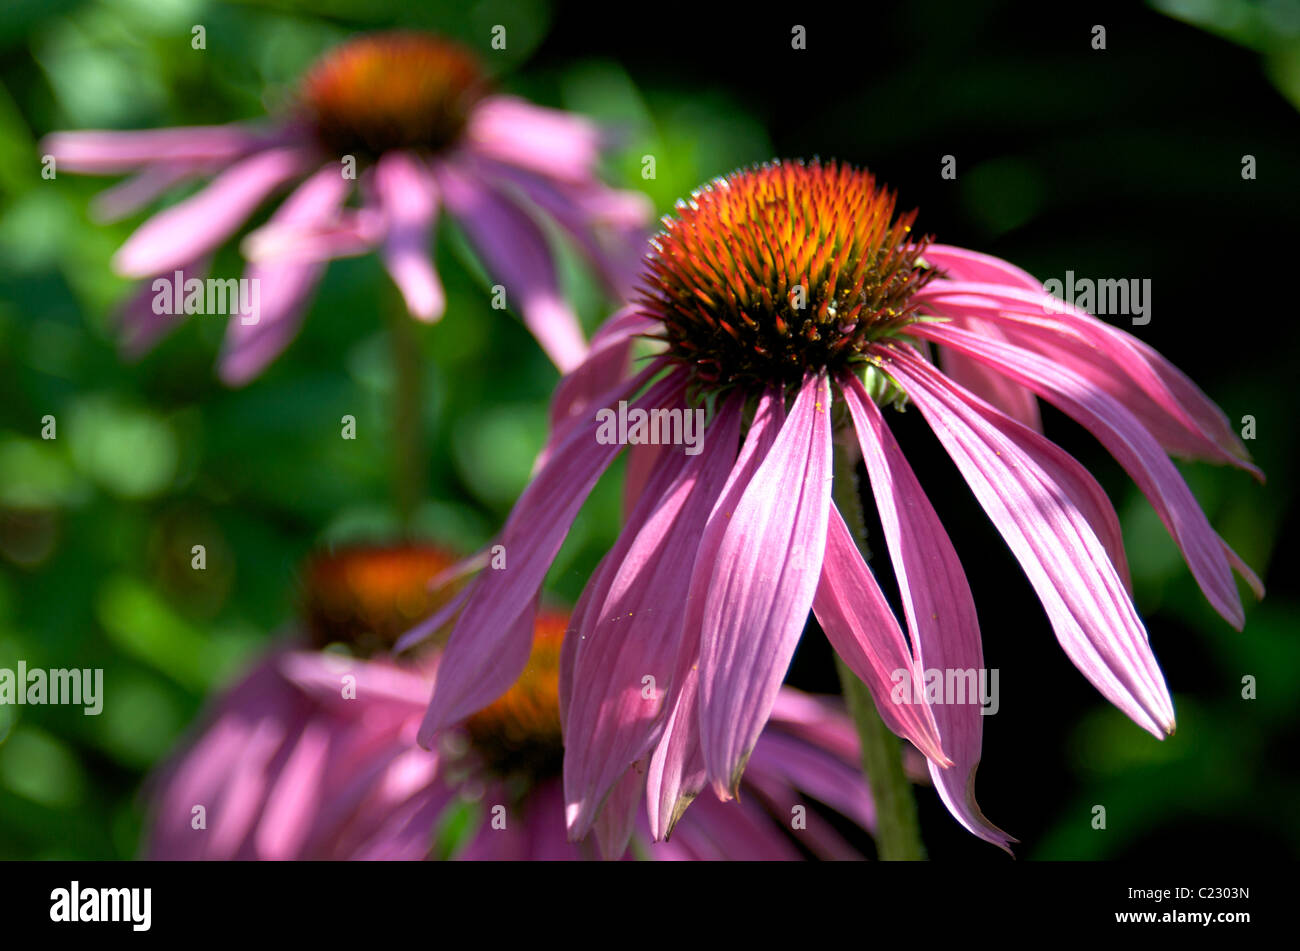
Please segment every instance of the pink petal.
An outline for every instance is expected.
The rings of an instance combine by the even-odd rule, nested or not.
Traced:
[[[490,169],[493,180],[516,189],[563,228],[599,273],[607,288],[620,300],[632,299],[637,289],[648,247],[649,224],[653,217],[653,204],[641,193],[611,189],[594,179],[578,184],[559,181],[484,158],[483,164]]]
[[[832,504],[821,578],[812,610],[838,654],[869,689],[882,718],[893,732],[906,739],[944,768],[952,763],[943,753],[937,725],[924,697],[923,676],[919,676],[910,650],[901,629],[839,511]],[[910,693],[913,702],[897,703],[892,698],[895,671],[906,671],[913,682]]]
[[[704,451],[689,457],[678,446],[667,449],[631,521],[639,525],[635,533],[625,530],[620,540],[631,539],[614,563],[618,566],[601,604],[584,617],[573,677],[582,688],[575,694],[565,720],[565,788],[570,834],[581,839],[597,808],[621,774],[650,748],[678,659],[678,647],[686,605],[680,594],[688,589],[700,532],[730,474],[740,427],[741,405],[730,399],[720,409],[704,438]],[[647,675],[652,678],[649,698],[645,697]]]
[[[948,536],[882,416],[857,378],[848,374],[840,380],[859,441],[896,578],[919,670],[943,670],[983,670],[982,644],[974,602],[962,566]],[[937,791],[952,815],[973,834],[1005,850],[1011,838],[985,817],[974,796],[975,775],[981,758],[983,718],[977,697],[975,702],[931,704],[929,708],[937,724],[943,752],[954,764],[946,770],[930,759],[929,770]]]
[[[741,452],[704,528],[694,560],[676,668],[665,709],[669,711],[661,737],[649,764],[647,776],[647,799],[651,833],[656,842],[668,836],[688,805],[703,787],[706,779],[700,745],[698,706],[698,665],[701,633],[705,618],[705,607],[718,552],[734,512],[752,478],[768,454],[785,419],[783,391],[774,387],[761,395]]]
[[[1130,335],[1044,292],[976,282],[936,281],[918,291],[913,300],[940,315],[977,316],[997,321],[1005,331],[1035,329],[1030,338],[1074,350],[1071,368],[1105,388],[1127,405],[1126,392],[1141,392],[1160,420],[1146,427],[1159,436],[1162,428],[1172,427],[1181,435],[1180,443],[1194,445],[1199,454],[1247,469],[1260,478],[1259,470],[1248,463],[1248,455],[1223,414],[1192,382],[1150,347]],[[1011,341],[1025,346],[1025,341],[1010,335]]]
[[[808,616],[817,589],[825,549],[832,476],[831,463],[830,390],[825,376],[808,374],[785,425],[737,505],[718,550],[701,633],[700,688],[702,746],[710,780],[720,799],[736,795],[744,765],[767,719]]]
[[[872,796],[863,776],[859,762],[847,763],[798,739],[769,728],[765,730],[754,750],[746,777],[746,785],[753,779],[777,776],[788,785],[828,806],[869,831],[875,827],[875,811]]]
[[[924,260],[945,271],[948,279],[955,281],[1004,284],[1034,292],[1043,292],[1043,284],[1026,271],[998,258],[982,253],[947,245],[928,244],[923,253]]]
[[[143,277],[166,272],[214,249],[239,228],[272,191],[303,171],[307,161],[307,153],[295,148],[279,148],[264,151],[243,159],[220,174],[201,192],[153,216],[130,237],[114,257],[114,266],[122,275]]]
[[[91,216],[100,223],[114,222],[130,214],[165,193],[173,187],[192,178],[209,173],[212,169],[211,164],[195,162],[180,162],[148,166],[133,177],[96,195],[91,204]]]
[[[265,225],[248,233],[240,243],[240,252],[248,260],[255,263],[294,264],[322,263],[337,259],[369,254],[383,238],[385,230],[384,217],[377,207],[364,205],[358,209],[340,208],[330,219],[303,223],[269,220]],[[332,174],[338,177],[337,170],[331,170]]]
[[[220,377],[231,386],[242,385],[260,373],[291,341],[299,330],[310,298],[324,271],[323,263],[284,262],[252,263],[245,272],[246,279],[258,281],[260,302],[258,319],[254,322],[243,316],[231,316],[220,360]],[[350,190],[349,184],[331,164],[317,171],[293,192],[271,217],[269,224],[311,227],[332,219],[342,206]]]
[[[317,651],[292,651],[283,655],[277,663],[277,669],[287,680],[309,695],[319,704],[351,710],[353,702],[362,701],[369,705],[391,704],[415,714],[426,703],[431,679],[429,675],[381,661],[365,661]],[[344,699],[343,694],[343,676],[354,677],[355,699]]]
[[[185,127],[138,131],[86,131],[53,133],[42,140],[40,147],[43,154],[53,155],[60,171],[94,174],[118,174],[156,163],[215,163],[228,162],[256,149],[287,143],[292,136],[283,132],[267,132],[239,124],[209,127]]]
[[[621,779],[617,781],[604,803],[594,824],[594,828],[601,857],[607,860],[620,859],[626,851],[634,829],[644,785],[644,775],[635,767],[628,767]]]
[[[600,154],[601,136],[594,123],[571,113],[540,107],[519,98],[498,95],[483,99],[471,114],[465,134],[475,151],[514,165],[556,178],[580,181],[589,179]]]
[[[711,796],[701,798],[676,829],[674,841],[695,854],[700,860],[717,861],[796,861],[801,857],[791,840],[773,820],[768,812],[750,799],[724,803]]]
[[[286,762],[276,778],[257,826],[254,838],[254,845],[259,858],[276,861],[299,857],[324,794],[323,779],[331,744],[331,732],[325,724],[311,720],[297,738]]]
[[[1159,739],[1174,729],[1173,705],[1141,623],[1115,569],[1088,522],[1058,483],[1020,446],[1028,430],[1003,416],[1000,424],[972,408],[971,400],[909,349],[891,348],[887,368],[922,412],[1023,567],[1041,599],[1066,654],[1104,696]]]
[[[959,351],[940,347],[941,364],[947,376],[966,389],[1033,430],[1042,432],[1041,416],[1034,393]],[[971,319],[953,318],[953,323],[966,327],[978,327],[982,334],[992,337],[1001,337],[1001,332],[997,327],[979,323]]]
[[[578,366],[588,350],[577,318],[563,297],[552,253],[538,225],[517,205],[494,188],[445,162],[434,170],[448,210],[464,230],[483,260],[488,273],[506,288],[507,305],[518,310],[529,329],[563,374]]]
[[[918,335],[950,344],[1034,389],[1096,435],[1144,492],[1183,553],[1203,592],[1217,611],[1239,630],[1244,623],[1244,614],[1223,546],[1183,479],[1153,438],[1121,403],[1077,375],[1032,352],[940,325],[931,324],[918,327]]]
[[[121,352],[127,360],[136,360],[141,358],[161,340],[184,323],[188,315],[181,313],[173,314],[155,313],[154,303],[160,291],[153,290],[153,281],[144,281],[127,301],[115,318],[116,329],[119,335]],[[192,278],[204,279],[209,272],[211,261],[209,257],[202,257],[178,267],[182,274],[182,283]],[[165,275],[168,282],[175,281],[175,275]]]
[[[552,398],[550,413],[551,433],[548,437],[548,447],[557,444],[574,424],[589,411],[593,400],[618,383],[626,376],[632,346],[636,336],[651,331],[656,322],[632,306],[619,311],[603,324],[593,337],[587,354],[580,365],[561,379]],[[538,463],[540,467],[548,452],[544,448]]]
[[[427,748],[437,732],[478,710],[512,685],[522,672],[530,653],[533,635],[532,618],[537,592],[572,522],[601,473],[622,448],[617,445],[601,445],[596,439],[597,422],[594,418],[575,430],[527,487],[512,512],[500,536],[505,550],[507,568],[482,572],[440,658],[438,677],[419,735],[419,743]],[[633,405],[640,408],[660,406],[682,388],[683,380],[675,374],[661,380]],[[612,403],[636,391],[648,380],[644,373],[629,382],[622,394],[613,394]]]
[[[383,256],[387,269],[403,295],[411,313],[422,320],[435,321],[441,316],[445,305],[444,293],[431,259],[430,240],[437,209],[436,184],[429,172],[418,159],[406,152],[388,152],[380,158],[375,171],[375,188],[386,222]]]

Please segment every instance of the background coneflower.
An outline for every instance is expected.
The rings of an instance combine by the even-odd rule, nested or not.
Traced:
[[[559,717],[559,658],[568,616],[554,611],[539,614],[528,665],[515,684],[492,704],[442,734],[433,752],[418,748],[414,739],[437,668],[437,646],[408,661],[394,662],[379,645],[410,620],[412,606],[445,600],[429,593],[427,579],[451,564],[444,551],[420,545],[354,547],[314,557],[305,573],[303,629],[258,662],[244,678],[217,698],[203,727],[152,781],[149,857],[161,859],[573,859],[623,856],[633,838],[632,856],[660,859],[738,859],[861,858],[843,832],[845,820],[867,831],[874,824],[871,798],[857,768],[857,745],[851,723],[830,701],[786,689],[755,755],[744,804],[707,806],[682,823],[671,843],[651,844],[645,812],[630,828],[597,825],[597,842],[572,844],[566,839],[560,773],[563,753]],[[619,795],[638,804],[642,790],[634,784]],[[312,643],[332,645],[329,651],[311,650]]]
[[[303,78],[289,115],[269,125],[234,125],[133,132],[66,132],[49,135],[41,147],[65,171],[105,175],[133,173],[134,177],[100,196],[95,207],[101,219],[121,218],[189,180],[214,177],[203,190],[146,220],[117,253],[114,267],[125,276],[150,279],[182,270],[188,278],[206,275],[208,258],[276,191],[297,183],[266,224],[244,238],[246,278],[260,281],[260,313],[256,322],[231,318],[220,365],[221,377],[238,385],[259,374],[292,340],[328,259],[378,250],[413,316],[429,322],[442,316],[445,295],[431,259],[430,241],[438,212],[445,209],[463,228],[490,275],[558,368],[570,370],[586,352],[580,325],[560,286],[556,263],[538,219],[550,219],[569,234],[615,294],[625,290],[641,252],[651,207],[641,195],[606,188],[595,175],[603,136],[590,121],[493,91],[472,54],[450,41],[425,33],[395,32],[361,36],[326,54]],[[153,313],[151,279],[120,318],[125,352],[138,356],[180,321]],[[356,184],[360,207],[348,205]]]

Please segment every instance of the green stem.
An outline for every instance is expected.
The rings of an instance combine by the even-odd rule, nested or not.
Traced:
[[[422,385],[418,339],[410,318],[402,308],[389,308],[389,334],[393,368],[392,416],[393,486],[394,502],[402,532],[409,532],[414,514],[420,502],[425,483],[424,458],[421,421],[421,395]]]
[[[836,664],[846,702],[860,739],[862,764],[874,800],[876,815],[876,839],[879,858],[883,860],[917,861],[925,859],[914,795],[903,766],[901,741],[887,727],[877,711],[869,689],[837,655]],[[871,559],[866,539],[865,522],[856,473],[856,446],[837,440],[835,451],[834,496],[835,503],[857,541],[865,559]]]

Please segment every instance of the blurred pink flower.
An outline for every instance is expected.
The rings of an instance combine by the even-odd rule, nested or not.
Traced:
[[[629,518],[576,607],[562,667],[566,807],[571,835],[581,837],[613,807],[633,808],[613,794],[645,773],[652,833],[657,838],[707,783],[723,798],[738,793],[811,610],[842,659],[870,689],[884,722],[927,756],[938,793],[969,831],[1004,848],[1009,837],[983,817],[973,793],[983,734],[979,701],[929,703],[922,672],[984,669],[975,604],[956,552],[877,405],[910,400],[930,425],[1026,572],[1068,657],[1107,699],[1159,739],[1174,729],[1173,703],[1133,604],[1118,518],[1093,476],[1040,433],[1036,396],[1088,427],[1133,477],[1169,530],[1211,605],[1237,629],[1244,619],[1233,567],[1262,595],[1259,581],[1215,532],[1165,451],[1230,463],[1257,474],[1223,414],[1188,379],[1143,342],[1049,296],[1030,275],[997,259],[911,237],[913,214],[895,218],[894,198],[863,171],[833,164],[774,163],[728,176],[693,194],[652,242],[644,297],[597,333],[588,360],[560,383],[553,409],[554,430],[539,467],[496,540],[510,556],[506,568],[482,572],[465,591],[420,735],[421,743],[488,703],[512,683],[527,662],[537,592],[573,520],[602,472],[628,442]],[[906,637],[832,498],[835,426],[864,461],[899,587]],[[626,374],[631,343],[639,334],[665,346],[641,373]],[[702,444],[679,446],[687,412],[711,415]],[[926,343],[938,344],[946,373],[925,357]],[[659,685],[653,699],[641,695],[644,677]]]
[[[868,830],[874,825],[872,800],[857,768],[857,743],[853,727],[831,701],[783,689],[746,775],[744,802],[725,803],[707,796],[677,827],[670,842],[651,843],[644,808],[630,828],[596,823],[596,843],[566,841],[558,721],[549,735],[546,720],[558,718],[552,683],[550,709],[516,701],[502,714],[472,720],[443,734],[432,753],[414,741],[432,685],[433,669],[406,668],[385,660],[362,660],[306,650],[281,650],[262,660],[244,680],[220,697],[202,730],[151,783],[150,859],[423,859],[433,850],[436,831],[452,809],[470,807],[478,822],[454,857],[467,860],[562,860],[626,854],[664,860],[697,859],[782,860],[805,858],[850,859],[862,857],[822,814],[827,808]],[[615,795],[640,802],[644,776]],[[194,828],[197,806],[203,806],[203,828]]]
[[[421,591],[439,560],[420,548],[352,550],[318,559],[308,575],[306,612],[310,634],[299,646],[276,649],[216,700],[197,733],[149,782],[150,811],[146,855],[158,859],[420,859],[430,855],[440,825],[456,814],[477,816],[455,857],[465,859],[577,859],[630,854],[659,859],[736,859],[861,858],[826,816],[829,809],[866,830],[873,828],[872,799],[858,769],[858,745],[853,727],[832,701],[784,689],[750,763],[744,803],[701,802],[679,825],[671,841],[651,844],[648,817],[609,810],[618,823],[596,823],[595,842],[569,843],[565,831],[558,670],[567,616],[546,611],[538,619],[527,670],[497,702],[440,735],[432,753],[414,742],[436,674],[437,649],[410,663],[354,657],[307,648],[328,641],[374,646],[392,633],[384,614]],[[637,776],[614,795],[638,803],[646,779]]]
[[[106,175],[132,172],[135,176],[99,196],[94,209],[103,220],[119,219],[193,178],[213,178],[204,189],[146,220],[115,255],[115,268],[126,276],[150,279],[121,315],[123,349],[134,357],[149,349],[180,320],[155,313],[153,281],[182,271],[186,279],[204,276],[210,256],[274,193],[292,184],[294,189],[263,226],[246,236],[241,247],[249,262],[244,278],[259,280],[258,314],[231,317],[219,371],[226,382],[241,385],[262,371],[294,338],[328,259],[379,251],[411,314],[425,322],[440,319],[445,297],[431,258],[430,241],[438,212],[444,208],[466,233],[487,271],[555,364],[564,372],[578,364],[586,349],[580,326],[560,287],[555,262],[539,220],[550,219],[568,233],[616,295],[626,294],[641,255],[651,208],[643,195],[604,187],[595,174],[603,138],[592,122],[491,91],[469,52],[432,35],[401,32],[361,36],[331,51],[306,75],[289,118],[266,127],[246,124],[126,132],[98,131],[54,133],[41,144],[62,171]],[[360,207],[348,207],[355,179],[360,191]]]

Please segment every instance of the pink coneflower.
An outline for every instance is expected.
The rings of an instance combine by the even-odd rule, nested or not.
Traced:
[[[1225,462],[1256,472],[1221,412],[1183,375],[1136,338],[1050,298],[1031,276],[995,258],[914,238],[911,214],[895,217],[895,198],[863,170],[816,163],[774,163],[729,175],[696,192],[653,240],[643,298],[598,334],[588,361],[560,385],[546,457],[500,533],[508,564],[473,581],[445,651],[420,740],[482,707],[512,682],[526,662],[538,587],[590,489],[623,446],[606,438],[608,411],[627,399],[622,415],[706,407],[710,418],[701,453],[647,443],[671,413],[627,430],[630,516],[581,598],[564,650],[565,793],[570,833],[580,838],[610,808],[631,809],[617,794],[629,777],[646,773],[652,834],[658,839],[703,786],[732,798],[771,711],[811,609],[846,666],[865,682],[885,723],[925,754],[942,801],[969,831],[1004,848],[1009,838],[982,816],[972,790],[982,742],[979,704],[928,703],[921,672],[983,668],[975,603],[952,545],[877,405],[911,401],[929,423],[1026,572],[1067,655],[1104,696],[1158,738],[1174,730],[1173,704],[1132,601],[1117,516],[1094,478],[1039,432],[1036,395],[1086,425],[1129,472],[1163,518],[1209,602],[1236,628],[1244,622],[1232,567],[1259,590],[1259,582],[1216,534],[1164,450]],[[833,499],[832,461],[836,442],[864,460],[901,595],[905,636]],[[662,351],[643,371],[592,397],[625,358],[632,334],[661,341]],[[890,697],[896,671],[911,672],[910,701]],[[937,343],[943,372],[926,354]]]
[[[694,810],[669,843],[652,844],[644,809],[629,829],[597,824],[595,842],[567,842],[561,779],[558,666],[567,615],[545,611],[538,617],[529,663],[517,682],[494,703],[441,734],[432,753],[414,742],[437,671],[437,648],[410,662],[394,662],[383,652],[417,609],[430,606],[426,581],[450,563],[441,552],[416,545],[393,549],[352,549],[316,559],[307,574],[304,625],[291,644],[275,649],[218,700],[199,733],[152,782],[148,856],[161,859],[421,859],[435,854],[438,832],[454,815],[471,817],[457,859],[577,859],[626,854],[659,859],[736,859],[861,858],[832,814],[869,830],[874,816],[869,792],[856,768],[858,747],[851,723],[830,701],[783,689],[745,779],[746,801]],[[639,802],[641,789],[624,792]]]
[[[204,278],[209,258],[274,192],[293,184],[294,190],[262,227],[247,236],[242,247],[250,262],[245,278],[259,280],[259,313],[231,318],[220,366],[221,378],[235,385],[257,375],[294,337],[328,259],[378,249],[411,314],[427,322],[440,318],[445,298],[429,250],[438,210],[445,209],[466,233],[491,277],[506,289],[505,303],[517,312],[559,369],[567,371],[580,362],[586,347],[577,319],[561,292],[554,260],[537,218],[549,218],[570,234],[615,293],[624,291],[642,252],[650,205],[641,195],[606,188],[595,175],[603,137],[594,125],[582,118],[493,92],[469,52],[434,35],[400,32],[357,37],[324,56],[302,80],[289,116],[265,128],[246,124],[131,132],[76,132],[52,134],[41,146],[64,171],[135,176],[99,197],[96,210],[104,220],[122,217],[190,179],[214,177],[203,190],[146,220],[119,251],[113,264],[125,276],[149,279],[121,317],[124,349],[140,355],[180,321],[154,312],[156,278]],[[359,207],[348,207],[354,184],[359,184]]]

